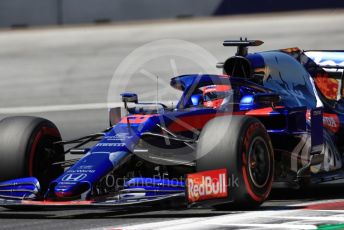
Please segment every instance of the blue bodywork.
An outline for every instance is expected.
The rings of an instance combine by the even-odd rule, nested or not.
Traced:
[[[40,185],[38,180],[37,179],[33,177],[28,177],[30,178],[23,178],[2,182],[0,184],[0,193],[2,198],[13,199],[35,199],[39,193],[40,189]]]
[[[38,196],[40,190],[38,181],[34,178],[19,179],[0,183],[0,197],[12,199],[69,200],[93,200],[97,198],[99,184],[110,175],[116,175],[117,170],[132,158],[142,139],[148,136],[155,138],[154,134],[159,134],[158,138],[163,139],[163,133],[159,127],[162,126],[177,135],[176,140],[181,137],[185,138],[182,144],[188,141],[197,140],[195,133],[200,132],[205,124],[211,119],[217,116],[230,115],[244,115],[257,117],[265,126],[274,145],[276,158],[282,165],[285,160],[278,154],[292,151],[293,143],[303,135],[309,136],[312,140],[310,155],[321,152],[323,142],[322,109],[319,105],[316,89],[307,71],[301,63],[291,55],[280,51],[273,51],[254,54],[249,54],[245,57],[251,64],[254,78],[208,74],[200,75],[192,74],[175,77],[171,79],[171,86],[184,92],[175,108],[168,109],[164,108],[154,111],[137,113],[133,110],[129,110],[131,113],[105,132],[103,138],[90,148],[84,156],[61,175],[50,183],[49,189]],[[119,189],[114,192],[122,198],[126,199],[142,197],[153,197],[184,193],[185,185],[183,178],[176,180],[169,178],[158,178],[135,175],[124,180]],[[231,85],[230,103],[217,109],[202,107],[202,92],[198,89],[210,85]],[[278,94],[282,100],[275,104],[256,101],[255,95],[262,94],[268,95],[273,93]],[[326,54],[323,58],[332,60],[337,63],[344,60],[343,55],[334,53]],[[129,101],[139,105],[134,94],[124,94]],[[180,123],[188,123],[184,128]],[[283,143],[280,139],[287,140]],[[277,181],[280,175],[276,175]]]

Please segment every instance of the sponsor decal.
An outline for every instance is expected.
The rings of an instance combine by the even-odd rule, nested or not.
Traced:
[[[125,145],[125,143],[99,143],[97,144],[96,145],[96,146],[103,147],[124,147]]]
[[[62,181],[70,181],[75,182],[80,181],[86,178],[87,176],[87,174],[77,173],[72,173],[70,174],[66,174],[62,179]]]
[[[72,169],[67,171],[70,173],[88,173],[86,174],[91,173],[95,173],[96,170],[92,169],[78,169],[74,170]]]
[[[133,137],[127,133],[119,133],[114,136],[107,136],[104,138],[108,140],[121,141],[126,141],[124,140],[129,139]]]
[[[324,113],[323,120],[323,122],[324,126],[330,130],[335,133],[339,131],[339,119],[337,115],[335,114]]]
[[[78,169],[89,170],[93,168],[95,166],[91,165],[82,165],[78,167]]]
[[[335,133],[339,131],[340,125],[340,123],[339,118],[337,114],[325,113],[323,113],[323,126],[331,131]],[[306,119],[309,120],[310,120],[310,111],[308,110],[306,114]]]
[[[228,196],[228,175],[226,169],[219,169],[217,170],[213,170],[200,172],[187,175],[187,181],[186,179],[187,187],[187,198],[189,202],[195,202],[205,200],[221,198],[224,198]]]

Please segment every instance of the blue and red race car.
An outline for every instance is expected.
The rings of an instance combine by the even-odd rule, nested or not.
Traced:
[[[32,117],[10,117],[0,121],[0,206],[11,208],[94,207],[131,207],[174,204],[183,205],[209,205],[222,208],[237,207],[257,207],[266,200],[273,186],[286,186],[295,188],[337,179],[344,177],[343,164],[344,87],[343,82],[344,51],[302,51],[296,48],[254,53],[248,53],[248,47],[262,45],[261,40],[241,40],[224,41],[224,46],[237,46],[237,53],[218,66],[223,69],[223,75],[203,74],[191,74],[171,78],[170,86],[183,92],[177,105],[172,108],[160,103],[141,103],[135,93],[125,93],[121,94],[127,116],[121,117],[118,108],[110,109],[110,127],[102,132],[63,142],[60,133],[53,123],[42,118]],[[64,160],[67,153],[82,155],[79,159]]]

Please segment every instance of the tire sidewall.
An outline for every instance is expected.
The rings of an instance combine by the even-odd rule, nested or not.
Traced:
[[[256,119],[249,119],[244,122],[240,133],[240,138],[238,142],[237,151],[236,150],[237,156],[236,167],[237,175],[239,179],[239,185],[238,194],[232,194],[236,197],[232,197],[236,203],[245,203],[247,207],[252,204],[259,205],[266,200],[271,190],[273,180],[274,168],[274,160],[272,145],[269,137],[264,127],[260,121]],[[263,187],[259,188],[254,184],[249,172],[249,152],[254,140],[259,137],[263,139],[268,150],[269,161],[268,164],[270,169],[268,174],[267,183]]]
[[[228,208],[232,207],[239,208],[254,208],[260,205],[268,196],[271,190],[273,180],[274,168],[274,158],[272,145],[268,134],[263,124],[257,118],[246,116],[236,116],[227,116],[217,117],[208,122],[201,133],[197,147],[197,151],[196,172],[226,168],[228,173],[228,199],[224,199],[222,208]],[[250,178],[247,164],[248,160],[250,146],[252,142],[257,137],[262,138],[268,150],[269,161],[270,165],[269,175],[267,183],[261,188],[256,187]],[[218,131],[222,128],[226,128],[226,130]],[[217,136],[218,133],[222,134]]]
[[[58,130],[55,125],[50,122],[46,120],[42,120],[36,124],[31,136],[28,141],[25,155],[26,157],[25,171],[28,176],[32,176],[37,178],[40,182],[42,188],[46,189],[50,181],[58,177],[63,172],[63,168],[57,166],[51,165],[55,162],[60,161],[64,161],[63,147],[53,144],[53,143],[61,140],[61,136]],[[48,148],[55,152],[53,160],[48,158],[46,150]]]
[[[41,180],[41,187],[47,187],[47,182],[63,172],[63,168],[52,166],[51,162],[45,162],[45,150],[47,141],[50,142],[49,148],[52,147],[52,142],[61,140],[61,136],[56,126],[51,122],[43,118],[24,116],[19,116],[15,117],[10,117],[3,119],[0,123],[0,166],[1,180],[6,180],[32,176],[36,177]],[[64,159],[63,146],[58,146],[53,150],[56,150],[53,161],[63,161]],[[38,164],[42,165],[53,172],[43,176],[41,170],[38,166]]]

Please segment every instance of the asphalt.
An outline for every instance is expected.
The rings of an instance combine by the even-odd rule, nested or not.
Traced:
[[[314,202],[344,202],[342,193],[344,185],[327,185],[303,190],[275,189],[270,196],[269,200],[264,203],[259,209],[247,211],[248,210],[216,210],[207,208],[181,209],[169,209],[165,210],[157,209],[150,209],[120,210],[99,209],[36,211],[13,211],[0,208],[0,229],[20,229],[24,228],[33,229],[130,229],[160,229],[166,221],[171,221],[168,227],[173,229],[173,224],[178,224],[182,221],[187,223],[193,221],[195,229],[203,229],[202,226],[196,225],[198,221],[212,220],[214,218],[221,218],[225,217],[226,221],[239,221],[240,224],[249,223],[248,216],[243,220],[235,215],[243,215],[258,216],[253,222],[268,224],[280,224],[288,222],[282,219],[285,212],[295,211],[300,218],[300,222],[310,224],[313,222],[307,221],[303,221],[302,217],[313,217],[319,215],[319,213],[304,210],[304,206]],[[276,222],[276,218],[260,221],[259,217],[269,218],[270,213],[282,218]],[[231,228],[236,229],[262,229],[260,228],[249,228],[250,226],[231,227],[227,226],[225,229]],[[219,225],[210,225],[204,229],[224,229]],[[338,213],[331,212],[323,212],[337,216],[339,215],[343,216],[343,211],[339,209]],[[333,223],[329,217],[329,221],[323,220],[323,223]],[[296,225],[291,229],[308,229],[306,228],[300,228]],[[158,222],[158,226],[151,225]],[[191,226],[187,228],[183,227],[178,229],[187,229]],[[273,229],[279,229],[276,225]],[[340,209],[344,208],[343,204]],[[338,222],[341,220],[334,219]],[[144,224],[149,226],[142,226]],[[164,228],[169,229],[165,226]]]
[[[0,118],[12,115],[31,115],[45,117],[56,123],[65,139],[84,135],[105,129],[108,125],[107,103],[118,103],[120,99],[114,96],[108,101],[108,93],[117,95],[123,90],[136,90],[145,95],[144,100],[156,100],[156,80],[141,71],[146,70],[154,76],[159,76],[159,100],[175,100],[179,94],[165,89],[171,76],[198,71],[197,66],[204,63],[192,63],[189,57],[197,56],[197,50],[190,56],[178,53],[163,54],[154,60],[136,60],[132,63],[125,58],[140,47],[150,42],[162,39],[181,39],[201,47],[211,55],[208,59],[222,61],[234,53],[235,49],[222,47],[222,40],[244,37],[263,40],[265,42],[261,47],[253,47],[251,51],[269,50],[296,46],[306,50],[311,49],[344,49],[344,29],[342,25],[344,21],[343,11],[337,10],[305,12],[289,14],[276,14],[223,17],[207,19],[173,20],[157,22],[115,24],[96,26],[87,25],[76,27],[34,29],[6,31],[0,31]],[[16,229],[20,228],[41,229],[61,229],[118,228],[145,223],[176,220],[187,218],[208,218],[216,216],[238,214],[234,211],[216,211],[209,209],[175,210],[145,210],[134,212],[99,210],[26,212],[10,211],[0,208],[0,229]],[[342,187],[339,183],[335,188],[325,189],[318,195],[318,189],[312,189],[305,192],[299,192],[291,190],[276,190],[260,211],[284,209],[290,205],[313,201],[324,201],[341,198]],[[128,61],[131,70],[129,82],[125,81],[126,73],[113,77],[115,72],[126,64],[123,60]],[[212,228],[224,228],[217,226],[212,226]]]

